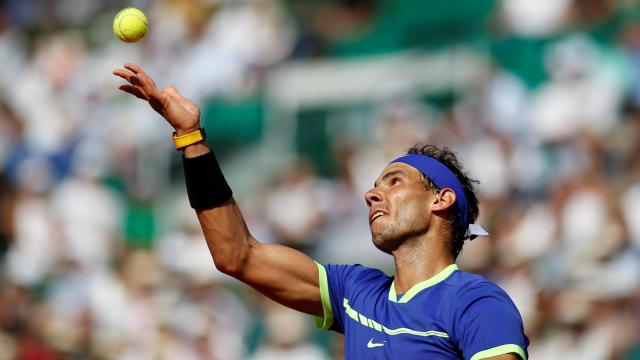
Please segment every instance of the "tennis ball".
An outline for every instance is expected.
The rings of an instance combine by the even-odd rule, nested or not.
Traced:
[[[113,30],[115,35],[121,40],[125,42],[136,42],[146,34],[148,27],[148,22],[146,16],[141,10],[131,7],[123,9],[116,14],[113,24]]]

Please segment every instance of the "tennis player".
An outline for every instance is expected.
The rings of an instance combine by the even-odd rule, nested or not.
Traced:
[[[200,110],[173,87],[158,89],[152,79],[137,65],[125,64],[124,68],[114,70],[114,74],[127,81],[120,89],[148,102],[175,130],[173,137],[176,148],[182,151],[186,185],[190,203],[196,212],[217,269],[253,287],[270,298],[288,307],[315,316],[318,327],[344,333],[346,359],[491,359],[508,360],[527,359],[528,342],[519,312],[507,294],[496,285],[479,276],[460,271],[454,263],[466,239],[487,233],[473,222],[479,213],[472,180],[465,176],[454,154],[434,146],[415,147],[386,166],[364,198],[369,208],[369,220],[374,246],[395,258],[396,274],[391,278],[379,270],[356,265],[322,265],[300,252],[284,246],[260,243],[250,234],[212,150],[206,146],[200,124]]]

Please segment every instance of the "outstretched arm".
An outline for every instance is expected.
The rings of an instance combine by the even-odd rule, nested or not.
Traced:
[[[317,266],[313,260],[301,252],[279,245],[268,245],[258,242],[249,232],[240,210],[233,198],[222,205],[206,209],[195,209],[216,268],[246,283],[272,299],[293,309],[317,316],[323,316],[323,310],[321,301]],[[118,88],[147,102],[175,129],[178,136],[190,133],[200,128],[200,110],[193,102],[184,97],[174,87],[157,88],[153,80],[138,66],[131,64],[125,64],[124,69],[115,69],[113,73],[128,82]],[[202,140],[183,149],[185,158],[195,158],[211,151]]]

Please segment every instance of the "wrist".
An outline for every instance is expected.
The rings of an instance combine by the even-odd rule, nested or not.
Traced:
[[[181,128],[175,128],[175,134],[176,136],[180,136],[188,134],[193,132],[201,128],[200,124],[197,124],[191,127]]]
[[[192,158],[187,157],[183,158],[183,163],[187,193],[191,207],[195,209],[207,209],[223,205],[230,200],[232,196],[232,192],[225,179],[215,155],[212,151],[204,155]]]
[[[200,127],[199,121],[194,127],[188,128],[175,128],[173,136],[173,140],[177,150],[182,151],[186,159],[200,156],[209,152],[210,151],[205,140],[206,135],[204,129]]]
[[[184,158],[192,158],[200,156],[205,154],[211,151],[204,141],[200,141],[202,142],[195,143],[186,147],[182,149]]]
[[[204,142],[206,135],[205,130],[201,128],[198,128],[193,131],[179,135],[176,130],[173,135],[173,141],[175,146],[177,150],[184,150],[188,146],[201,143],[205,143]]]

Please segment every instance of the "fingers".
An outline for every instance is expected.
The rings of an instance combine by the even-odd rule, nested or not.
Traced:
[[[128,84],[119,85],[118,89],[124,91],[144,100],[148,100],[148,95],[143,89],[137,76],[129,71],[121,69],[117,69],[113,71],[113,74],[120,77],[128,82]]]
[[[136,77],[140,80],[140,84],[144,87],[146,91],[156,90],[156,85],[154,81],[138,66],[134,64],[130,63],[125,63],[124,67],[136,75]]]
[[[129,86],[134,86],[142,87],[140,80],[137,75],[129,71],[121,69],[117,69],[113,71],[113,74],[123,79],[129,83],[131,85],[126,85]]]
[[[118,76],[123,79],[129,82],[130,84],[132,81],[132,77],[135,76],[134,74],[128,71],[121,69],[115,69],[113,72],[114,75]]]
[[[156,86],[154,82],[141,68],[136,65],[130,63],[124,64],[124,69],[117,69],[113,71],[113,74],[120,77],[128,82],[132,85],[136,86],[140,86],[145,93],[149,94],[153,93],[157,91]]]
[[[113,71],[114,75],[118,76],[129,83],[121,85],[118,88],[123,91],[133,95],[141,99],[148,101],[152,108],[162,115],[166,113],[169,106],[174,103],[182,102],[184,99],[180,93],[173,87],[166,87],[159,92],[154,82],[141,68],[134,64],[126,63],[123,69],[117,69]]]
[[[138,66],[132,63],[125,63],[124,66],[127,69],[136,74],[143,73],[145,72]]]
[[[132,85],[128,85],[124,84],[126,85],[121,85],[117,88],[119,89],[126,92],[131,94],[139,98],[144,100],[148,100],[148,97],[142,92],[140,88]]]

